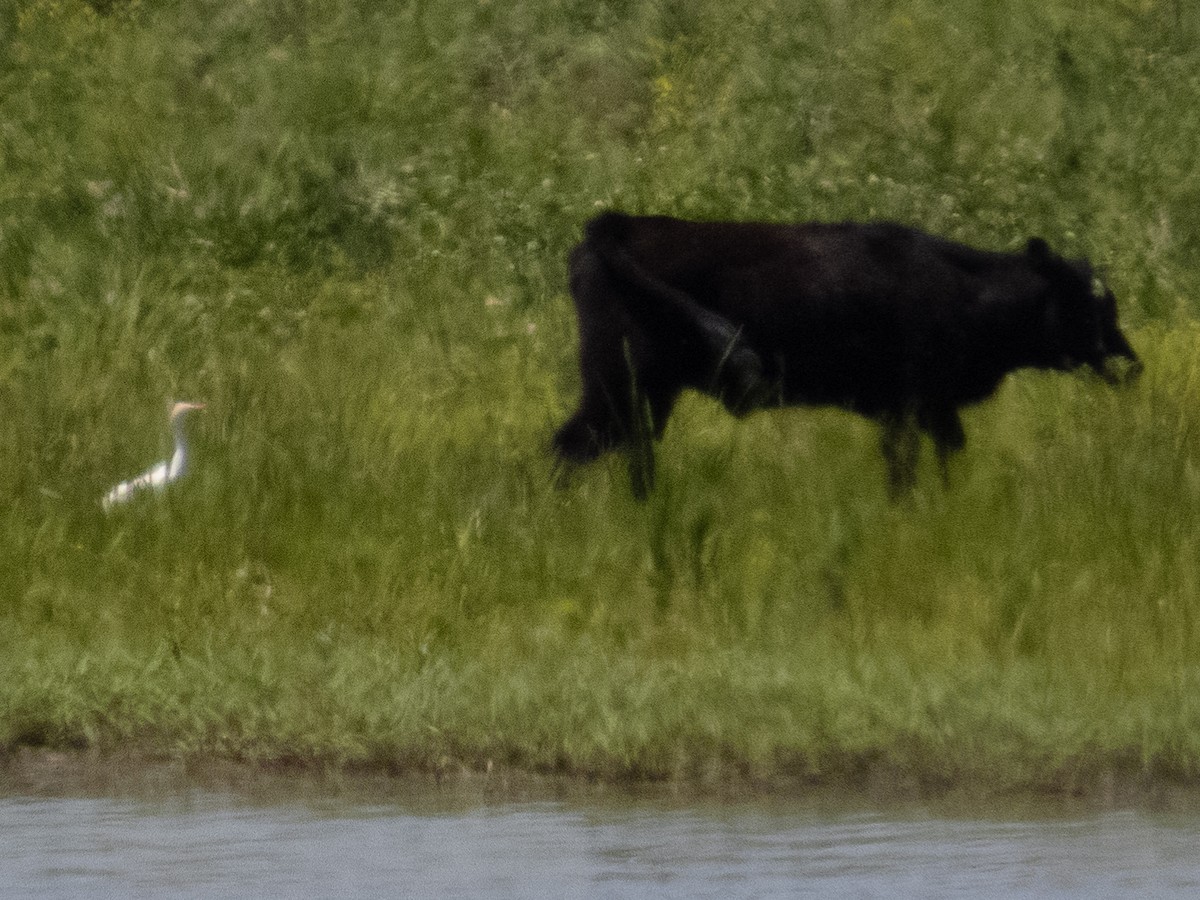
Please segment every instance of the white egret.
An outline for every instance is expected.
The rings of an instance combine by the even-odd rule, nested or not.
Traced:
[[[206,403],[188,402],[177,402],[172,407],[169,418],[174,441],[174,449],[171,458],[160,462],[145,472],[116,485],[101,499],[101,506],[106,511],[127,501],[145,489],[160,491],[167,485],[179,479],[185,474],[188,460],[188,447],[183,422],[189,412],[206,409]]]

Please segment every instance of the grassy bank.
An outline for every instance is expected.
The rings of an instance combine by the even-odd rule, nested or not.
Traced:
[[[0,463],[0,719],[0,747],[91,747],[433,770],[460,763],[629,777],[841,778],[881,772],[935,786],[1070,787],[1108,774],[1195,780],[1200,771],[1198,350],[1200,71],[1195,14],[1171,2],[1027,3],[945,19],[935,3],[583,4],[569,3],[99,3],[21,2],[0,9]],[[898,219],[988,247],[1014,248],[1032,234],[1103,264],[1147,370],[1137,387],[1117,393],[1089,378],[1021,374],[965,419],[969,443],[945,492],[930,464],[911,502],[888,504],[873,429],[838,411],[785,411],[735,423],[699,397],[686,400],[663,442],[660,488],[644,506],[630,500],[619,460],[599,464],[556,491],[545,447],[578,391],[564,257],[587,216],[605,205],[694,216]],[[172,494],[104,516],[95,502],[108,486],[162,455],[167,398],[207,399],[194,432],[197,468]]]

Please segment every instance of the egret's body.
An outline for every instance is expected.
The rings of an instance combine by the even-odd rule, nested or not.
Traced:
[[[160,462],[145,472],[115,486],[101,499],[101,505],[106,511],[114,506],[125,502],[146,489],[159,491],[185,474],[188,462],[188,449],[184,423],[187,413],[205,408],[205,403],[179,402],[172,407],[169,419],[174,442],[174,449],[171,458]]]

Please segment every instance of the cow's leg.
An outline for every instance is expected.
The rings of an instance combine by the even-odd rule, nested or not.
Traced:
[[[597,256],[584,245],[572,252],[570,290],[576,309],[579,334],[579,365],[583,394],[578,410],[556,432],[553,443],[561,460],[585,464],[628,440],[632,418],[634,387],[630,377],[631,358],[628,329],[618,288]]]
[[[667,377],[660,377],[644,354],[641,363],[628,338],[624,339],[615,355],[619,362],[599,352],[597,345],[586,345],[581,351],[583,386],[583,396],[579,409],[555,432],[554,445],[560,461],[581,464],[589,462],[608,451],[622,449],[626,452],[631,489],[636,499],[645,500],[655,484],[654,442],[661,437],[680,390]],[[564,485],[565,479],[560,476],[557,482]]]
[[[920,434],[912,415],[906,414],[887,414],[880,419],[881,429],[880,445],[887,469],[889,497],[894,500],[911,490],[915,483],[916,468],[920,447]]]
[[[655,429],[650,405],[645,396],[637,392],[632,399],[631,418],[627,425],[628,432],[627,445],[627,460],[631,491],[636,500],[643,501],[647,498],[655,483],[655,455],[654,451]]]
[[[594,346],[581,349],[582,398],[578,409],[557,431],[553,440],[554,447],[561,460],[579,464],[590,462],[604,453],[617,448],[627,440],[630,432],[631,406],[633,387],[622,364],[604,358]]]
[[[622,343],[622,348],[628,382],[628,394],[622,426],[627,447],[627,460],[631,491],[636,500],[644,501],[653,488],[655,479],[654,441],[663,426],[656,425],[653,409],[644,387],[647,380],[644,371],[639,371],[638,359],[631,342],[627,339]]]
[[[591,413],[586,407],[582,406],[556,431],[553,441],[555,452],[561,461],[582,464],[592,461],[613,446],[612,429],[602,420]]]
[[[654,443],[662,438],[669,416],[682,389],[670,371],[663,371],[658,358],[647,355],[640,359],[627,341],[625,351],[630,389],[629,401],[621,420],[621,441],[627,448],[631,489],[637,499],[644,500],[655,485],[655,468]]]
[[[778,391],[778,386],[768,379],[762,357],[745,342],[737,332],[733,332],[726,345],[713,345],[710,351],[717,353],[716,361],[707,365],[715,371],[709,392],[720,399],[727,411],[740,418],[755,410],[770,405]]]
[[[631,489],[637,499],[644,500],[653,488],[655,479],[654,441],[661,437],[669,405],[639,393],[634,396],[618,410],[615,403],[599,415],[584,406],[560,427],[553,440],[560,462],[579,464],[590,462],[609,450],[624,448],[627,458]],[[567,483],[561,472],[555,477],[560,486]]]
[[[965,444],[965,433],[956,409],[951,407],[924,411],[920,420],[921,427],[929,433],[934,443],[944,486],[949,486],[949,459],[952,454],[961,450]]]

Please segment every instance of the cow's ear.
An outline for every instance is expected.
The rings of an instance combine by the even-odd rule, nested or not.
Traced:
[[[1027,243],[1026,252],[1030,257],[1038,261],[1045,261],[1051,258],[1052,253],[1046,241],[1040,237],[1031,237]]]

